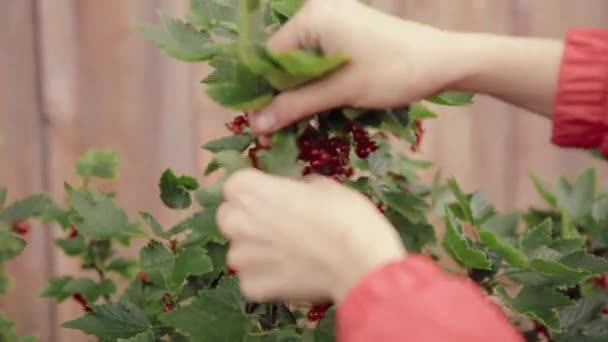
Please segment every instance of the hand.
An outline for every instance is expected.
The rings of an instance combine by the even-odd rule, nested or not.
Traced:
[[[217,221],[221,230],[231,242],[226,263],[239,272],[241,290],[246,298],[258,302],[276,300],[306,301],[331,300],[338,304],[363,275],[377,267],[405,256],[405,251],[395,230],[371,202],[361,195],[327,178],[313,177],[305,182],[267,175],[255,170],[245,170],[235,174],[225,183],[224,196],[226,201],[218,210]]]
[[[457,81],[462,73],[451,51],[455,46],[450,34],[432,27],[402,20],[374,9],[354,0],[308,0],[300,12],[269,40],[269,49],[278,52],[284,52],[296,49],[319,48],[327,55],[342,53],[350,56],[350,62],[341,69],[319,81],[295,90],[281,94],[264,110],[250,115],[253,132],[257,134],[267,134],[300,119],[328,109],[346,106],[361,108],[379,108],[396,107],[435,93]]]

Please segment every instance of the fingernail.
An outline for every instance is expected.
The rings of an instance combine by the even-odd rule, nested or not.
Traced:
[[[252,127],[254,131],[261,132],[268,132],[277,124],[277,120],[275,114],[271,112],[262,112],[253,117]]]

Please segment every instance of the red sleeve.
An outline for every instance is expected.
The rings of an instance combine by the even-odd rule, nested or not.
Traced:
[[[421,256],[410,255],[403,260],[389,264],[365,276],[349,293],[337,310],[337,342],[367,342],[372,341],[393,342],[398,341],[439,342],[479,342],[496,341],[507,342],[524,341],[510,324],[499,309],[485,297],[477,286],[468,280],[444,273],[431,260]]]
[[[561,68],[559,84],[555,102],[553,122],[553,143],[562,147],[599,148],[605,156],[608,156],[608,31],[597,29],[575,29],[568,34],[565,51]]]

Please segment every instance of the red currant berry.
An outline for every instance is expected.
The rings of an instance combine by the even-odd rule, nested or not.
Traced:
[[[370,150],[367,148],[363,146],[358,146],[356,149],[356,153],[359,158],[364,159],[368,158],[370,154]]]
[[[165,312],[169,312],[174,310],[174,305],[169,303],[164,305],[163,310]]]
[[[602,314],[604,315],[608,315],[608,306],[605,306],[602,310]]]
[[[173,302],[172,301],[172,298],[170,294],[169,293],[165,293],[162,298],[164,302],[169,303]]]
[[[350,167],[346,169],[344,173],[345,176],[350,178],[351,177],[354,175],[354,168]]]
[[[229,266],[228,265],[227,270],[228,274],[231,275],[236,275],[237,273],[237,271],[233,268]]]
[[[24,236],[29,232],[30,228],[30,223],[26,220],[21,220],[13,222],[12,227],[12,231],[17,234],[23,236]]]
[[[593,280],[595,287],[600,288],[608,288],[608,275],[606,274],[605,274],[598,277],[593,279]]]
[[[146,272],[139,272],[138,275],[138,279],[143,282],[148,282],[148,276]]]
[[[78,236],[78,232],[75,226],[71,224],[68,236],[68,238],[72,239],[77,237]]]
[[[311,167],[315,169],[318,169],[322,167],[323,165],[322,161],[319,159],[315,159],[311,161]]]
[[[548,329],[542,324],[536,321],[534,321],[534,331],[538,334],[540,334],[548,337],[549,335]]]
[[[302,173],[304,176],[308,175],[312,173],[312,168],[309,166],[305,166],[302,172]]]
[[[385,209],[384,204],[380,203],[377,206],[378,210],[383,214],[385,213]]]
[[[331,304],[323,304],[321,305],[317,305],[312,307],[309,311],[307,316],[310,321],[318,321],[324,318],[327,312],[331,306]]]

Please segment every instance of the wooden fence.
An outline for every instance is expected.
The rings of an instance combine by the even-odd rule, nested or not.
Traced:
[[[211,103],[201,91],[198,81],[206,66],[175,63],[147,43],[133,29],[137,23],[154,21],[158,7],[176,15],[184,13],[187,0],[4,0],[0,14],[0,185],[9,187],[11,200],[43,189],[59,199],[64,180],[74,180],[72,164],[80,153],[91,147],[115,149],[122,156],[121,178],[110,185],[120,190],[119,201],[134,215],[139,209],[153,212],[165,223],[172,219],[157,200],[157,178],[164,168],[171,167],[180,172],[199,174],[207,155],[198,149],[201,142],[222,134],[227,113]],[[479,98],[471,109],[441,110],[443,116],[429,128],[422,156],[434,161],[448,174],[454,175],[467,189],[484,188],[499,208],[506,209],[537,203],[537,198],[527,176],[531,170],[548,180],[562,173],[572,174],[593,164],[598,167],[605,181],[608,173],[607,167],[592,161],[584,152],[559,150],[549,145],[550,122],[487,98]],[[376,5],[385,10],[413,19],[448,29],[487,31],[506,34],[563,37],[567,29],[574,26],[588,25],[608,27],[608,0],[376,0]],[[60,323],[80,314],[80,307],[70,303],[58,305],[36,297],[48,277],[69,273],[79,266],[53,250],[54,231],[40,227],[30,235],[25,253],[10,263],[9,270],[17,285],[0,304],[0,308],[17,321],[19,332],[38,333],[42,341],[67,341],[86,340],[81,334],[59,328]]]

